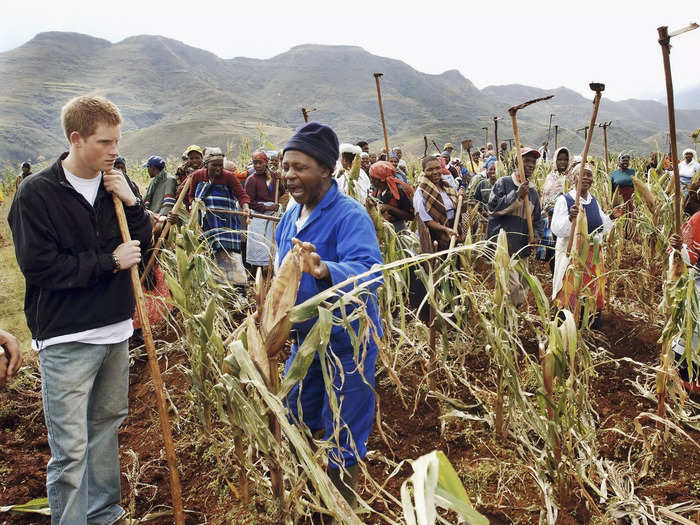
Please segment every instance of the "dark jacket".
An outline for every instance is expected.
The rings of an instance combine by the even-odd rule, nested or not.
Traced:
[[[498,179],[492,188],[488,204],[489,214],[487,229],[487,237],[490,239],[498,235],[501,229],[505,230],[508,239],[509,255],[518,254],[518,257],[528,257],[531,248],[527,248],[529,241],[529,237],[524,200],[519,200],[517,196],[518,187],[511,176],[506,176]],[[531,185],[528,192],[532,220],[535,237],[541,239],[544,235],[544,225],[541,220],[541,210],[539,196],[535,188]]]
[[[100,327],[129,319],[133,315],[135,304],[128,270],[113,273],[112,252],[122,241],[111,194],[101,184],[93,207],[67,181],[61,162],[68,154],[64,153],[53,165],[26,179],[19,188],[11,207],[8,219],[13,235],[16,257],[26,281],[25,312],[28,325],[34,339],[40,340]],[[140,241],[142,253],[146,253],[151,243],[151,225],[143,204],[124,208],[132,238]],[[134,193],[139,197],[138,188],[129,180]]]

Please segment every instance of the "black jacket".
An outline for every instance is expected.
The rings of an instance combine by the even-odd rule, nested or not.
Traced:
[[[16,257],[26,280],[25,313],[33,338],[39,340],[100,327],[129,319],[133,315],[135,304],[129,271],[113,273],[112,252],[122,241],[111,194],[101,184],[93,207],[67,181],[61,162],[68,154],[64,153],[53,165],[27,178],[20,186],[11,206],[8,221],[13,234]],[[142,204],[131,207],[124,207],[132,239],[140,241],[142,253],[146,253],[150,246],[152,232],[150,220]],[[134,193],[139,196],[137,185],[129,181]]]

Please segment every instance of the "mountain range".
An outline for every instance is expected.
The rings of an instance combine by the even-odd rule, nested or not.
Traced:
[[[399,145],[414,155],[423,155],[423,135],[439,144],[472,138],[475,145],[484,145],[484,127],[489,126],[489,141],[493,141],[493,116],[499,116],[499,141],[513,136],[507,107],[551,93],[555,98],[520,111],[517,118],[522,143],[537,145],[548,137],[549,115],[554,114],[550,143],[554,143],[554,124],[559,125],[558,142],[579,151],[583,149],[584,135],[576,130],[589,123],[592,101],[565,86],[547,90],[520,85],[489,86],[481,90],[455,69],[436,75],[419,72],[400,60],[376,56],[356,46],[300,45],[267,60],[244,58],[222,59],[209,52],[160,36],[133,36],[116,43],[83,34],[47,31],[11,51],[0,53],[0,76],[6,79],[4,95],[0,95],[0,162],[9,163],[55,157],[67,147],[59,122],[60,107],[72,96],[88,93],[102,94],[117,104],[125,117],[120,153],[137,161],[153,154],[169,157],[178,156],[188,144],[214,145],[235,150],[246,139],[252,148],[266,143],[279,146],[303,123],[300,107],[315,108],[310,117],[333,126],[342,141],[370,140],[374,151],[384,145],[373,72],[382,72],[381,88],[390,146]],[[653,100],[612,101],[603,97],[597,122],[613,121],[607,135],[610,152],[625,150],[641,153],[666,148],[667,112],[665,105]],[[689,144],[689,133],[700,126],[700,110],[677,110],[679,149]],[[602,153],[602,129],[594,130],[593,154]],[[683,100],[686,107],[700,107],[699,91]]]

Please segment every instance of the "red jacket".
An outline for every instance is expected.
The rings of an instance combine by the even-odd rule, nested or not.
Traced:
[[[233,192],[241,206],[250,203],[250,198],[244,189],[236,174],[234,172],[223,170],[221,175],[213,184],[218,184],[227,185]],[[189,189],[188,198],[189,203],[194,201],[198,182],[209,181],[207,169],[206,167],[193,172],[190,176],[192,178]]]

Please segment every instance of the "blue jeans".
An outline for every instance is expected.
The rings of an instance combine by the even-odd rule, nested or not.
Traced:
[[[96,345],[81,343],[64,343],[48,346],[39,352],[44,410],[49,443],[52,455],[47,468],[47,490],[53,525],[110,525],[124,515],[125,511],[119,504],[121,499],[119,454],[117,431],[128,413],[128,377],[129,365],[128,340],[109,345]]]

